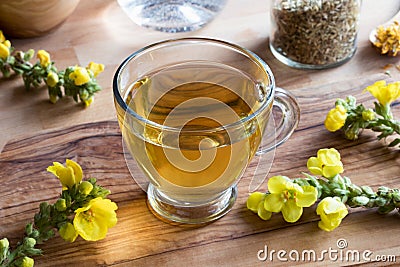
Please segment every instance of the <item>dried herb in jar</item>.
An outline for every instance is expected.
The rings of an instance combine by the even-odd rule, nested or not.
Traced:
[[[356,42],[361,0],[277,0],[273,6],[272,13],[274,32],[271,37],[271,47],[278,53],[292,61],[311,66],[324,66],[335,65],[352,57],[356,49]]]

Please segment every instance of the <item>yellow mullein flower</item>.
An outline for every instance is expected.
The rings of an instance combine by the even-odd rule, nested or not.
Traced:
[[[113,227],[117,223],[117,219],[115,210],[117,210],[117,205],[109,199],[104,199],[99,197],[94,199],[93,199],[84,207],[80,208],[75,211],[76,214],[73,222],[75,229],[80,236],[84,239],[90,241],[96,241],[104,238],[107,234],[108,228]]]
[[[94,77],[97,77],[97,75],[104,71],[104,66],[103,64],[99,64],[94,62],[90,62],[87,67],[88,70],[92,71]]]
[[[335,228],[339,226],[342,220],[348,213],[348,211],[344,203],[341,202],[339,198],[335,197],[334,198],[330,197],[326,197],[319,203],[316,210],[317,214],[321,216],[321,220],[318,224],[319,228],[326,231],[331,231],[335,229]]]
[[[0,58],[4,60],[7,59],[10,54],[10,51],[9,46],[8,48],[5,44],[1,43],[0,44]]]
[[[247,200],[247,208],[254,212],[255,213],[257,213],[260,218],[264,220],[268,220],[272,217],[272,212],[266,210],[264,206],[264,202],[266,194],[259,192],[255,192],[251,194]]]
[[[334,148],[328,149],[320,149],[317,153],[317,157],[310,157],[307,162],[307,167],[312,174],[321,175],[327,178],[331,178],[344,171],[343,164],[341,161],[340,153]]]
[[[37,53],[37,58],[39,59],[40,63],[41,66],[46,67],[51,63],[50,55],[47,51],[43,50],[39,50]]]
[[[324,124],[327,130],[334,132],[342,128],[346,121],[347,115],[347,111],[344,107],[340,105],[336,105],[335,108],[330,110],[327,115]]]
[[[282,176],[273,176],[268,181],[268,189],[270,194],[266,196],[264,202],[264,206],[267,211],[274,212],[282,212],[283,218],[288,222],[296,222],[301,216],[303,211],[303,207],[309,207],[314,204],[317,199],[318,192],[316,188],[312,186],[300,186],[292,182],[288,177]]]
[[[53,162],[53,166],[48,166],[47,171],[52,173],[59,178],[64,190],[72,187],[73,185],[78,184],[81,182],[83,176],[83,172],[82,171],[81,166],[74,161],[67,159],[66,162],[66,166],[65,166],[58,162]]]
[[[75,70],[69,74],[69,78],[73,80],[75,85],[79,86],[84,84],[90,81],[90,76],[86,68],[85,68],[77,66],[73,69]]]
[[[69,242],[74,242],[78,235],[77,231],[75,229],[74,225],[68,222],[67,222],[60,227],[59,232],[60,236],[65,240]]]
[[[364,89],[364,92],[367,91],[371,93],[378,101],[381,105],[385,106],[389,105],[398,98],[400,97],[400,82],[396,82],[388,84],[387,85],[385,80],[380,80],[369,86]]]
[[[59,79],[58,74],[52,71],[50,71],[47,76],[46,80],[46,84],[50,87],[55,87],[59,81]]]

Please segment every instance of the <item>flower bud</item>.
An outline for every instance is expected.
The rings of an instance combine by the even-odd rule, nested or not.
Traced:
[[[30,236],[33,236],[31,237],[35,238],[39,237],[40,234],[38,230],[34,229],[33,230]]]
[[[50,87],[55,87],[59,81],[59,79],[58,74],[52,71],[48,73],[46,80],[46,84]]]
[[[349,140],[356,140],[358,139],[359,129],[358,127],[353,127],[348,130],[346,130],[344,134],[345,134],[345,138]]]
[[[333,189],[334,194],[338,196],[340,196],[347,195],[349,192],[347,190],[338,188],[334,188],[336,189]]]
[[[375,205],[379,207],[386,205],[387,201],[385,198],[381,197],[377,197],[374,201],[375,201]]]
[[[61,211],[65,211],[67,207],[66,204],[66,200],[62,198],[60,198],[60,200],[59,198],[55,204],[55,206],[56,210]]]
[[[353,203],[357,205],[358,206],[364,206],[369,203],[369,198],[365,196],[357,196],[352,199]]]
[[[36,240],[33,238],[28,237],[24,239],[24,246],[26,246],[28,248],[33,248],[36,244]]]
[[[7,238],[4,238],[0,240],[0,252],[4,250],[8,250],[9,246],[9,242]]]
[[[400,192],[399,191],[395,191],[392,193],[392,197],[395,202],[400,202]]]
[[[93,186],[90,182],[86,181],[82,181],[84,182],[80,183],[78,188],[79,192],[83,195],[89,195],[93,188]]]
[[[350,95],[351,96],[347,96],[346,99],[346,101],[349,106],[355,107],[356,103],[356,99],[355,97]]]
[[[378,194],[383,197],[387,196],[389,193],[390,188],[389,190],[389,188],[384,186],[380,186],[378,189]]]
[[[32,223],[28,223],[25,228],[25,231],[28,236],[32,234],[33,230],[33,225]]]
[[[350,189],[350,192],[357,196],[362,194],[362,189],[358,186],[354,184],[352,184],[348,186],[348,189]]]
[[[17,266],[24,267],[33,267],[34,265],[34,260],[32,258],[25,256],[21,259],[21,260],[17,262]]]
[[[374,120],[376,116],[375,117],[375,112],[371,109],[366,109],[368,110],[364,110],[362,113],[362,118],[366,121],[370,121]]]
[[[90,105],[92,102],[93,104],[94,99],[93,95],[92,97],[88,98],[90,99],[84,100],[85,107],[91,106]]]
[[[23,60],[28,61],[33,58],[33,57],[35,53],[36,52],[32,49],[30,49],[25,53],[24,58],[25,59]]]
[[[372,187],[366,186],[361,186],[362,191],[370,197],[375,195],[374,191],[370,188]]]
[[[5,258],[7,258],[9,249],[9,242],[7,238],[4,238],[0,240],[0,264],[2,263]]]
[[[58,100],[58,96],[56,95],[49,95],[49,99],[52,104],[55,104]]]

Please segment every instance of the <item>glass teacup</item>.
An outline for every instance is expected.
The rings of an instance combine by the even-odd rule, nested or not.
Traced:
[[[273,75],[267,64],[255,54],[239,46],[223,41],[204,38],[182,38],[155,43],[139,50],[131,55],[120,65],[114,77],[113,86],[115,105],[123,139],[124,148],[129,152],[127,162],[134,180],[146,191],[150,208],[157,216],[174,222],[195,224],[206,223],[217,219],[224,215],[232,208],[237,196],[237,184],[253,157],[273,150],[290,136],[297,125],[299,118],[299,109],[296,101],[292,95],[284,90],[276,88]],[[280,108],[281,114],[278,126],[267,127],[272,119],[271,114],[274,106]]]

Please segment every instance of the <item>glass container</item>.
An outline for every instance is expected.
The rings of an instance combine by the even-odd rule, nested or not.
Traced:
[[[226,0],[117,0],[120,6],[133,22],[141,26],[164,32],[172,33],[194,31],[199,29],[214,19],[216,15],[220,12],[225,5]]]
[[[271,51],[277,59],[291,67],[309,69],[321,69],[338,66],[348,61],[355,54],[357,46],[357,37],[361,5],[362,0],[274,0],[271,6],[271,23],[270,46]]]

